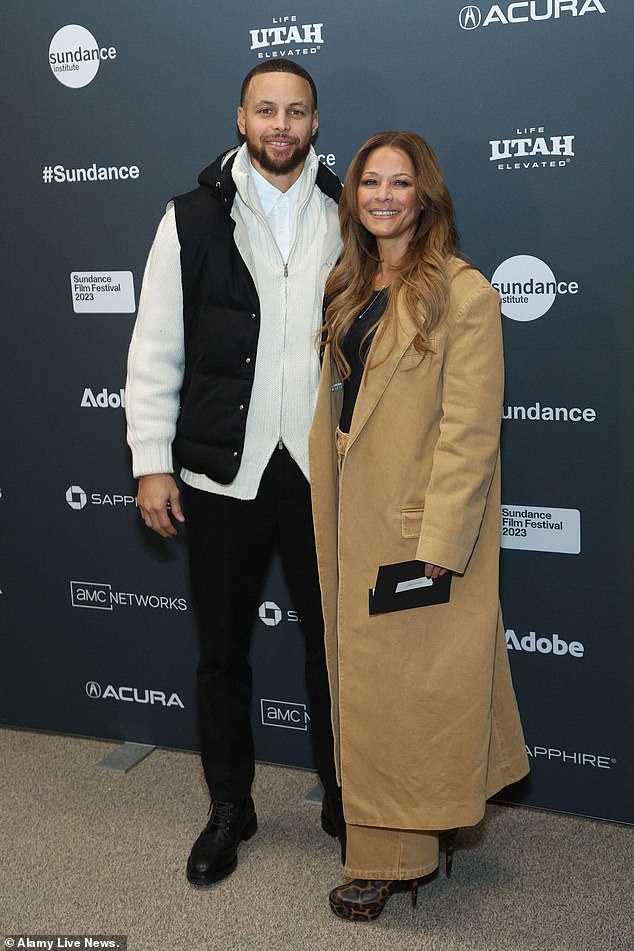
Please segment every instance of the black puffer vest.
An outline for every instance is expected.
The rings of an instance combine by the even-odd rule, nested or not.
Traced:
[[[180,464],[190,471],[201,473],[222,484],[231,484],[237,473],[242,459],[247,417],[254,378],[260,322],[259,298],[252,277],[234,242],[234,220],[229,216],[237,189],[230,170],[236,157],[233,153],[222,166],[224,154],[199,175],[199,188],[174,199],[177,229],[181,250],[185,355],[185,366],[180,408],[173,451]],[[320,164],[315,184],[329,197],[337,201],[342,188],[336,176]]]

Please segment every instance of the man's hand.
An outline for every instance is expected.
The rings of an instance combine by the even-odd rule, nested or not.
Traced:
[[[181,523],[185,521],[181,508],[178,488],[175,481],[171,475],[166,473],[142,475],[138,481],[137,504],[142,517],[147,527],[158,533],[162,537],[177,536],[176,529],[170,518],[168,507],[171,512],[172,518]]]

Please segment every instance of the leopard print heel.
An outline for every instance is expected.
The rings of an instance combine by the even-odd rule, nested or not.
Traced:
[[[331,909],[336,916],[350,920],[361,921],[369,921],[374,920],[380,915],[388,900],[394,892],[409,887],[409,882],[386,880],[372,880],[352,879],[330,891],[329,900]]]

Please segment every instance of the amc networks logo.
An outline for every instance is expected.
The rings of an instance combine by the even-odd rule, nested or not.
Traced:
[[[261,721],[263,725],[307,732],[310,718],[305,704],[273,699],[262,698],[260,702],[261,708]]]

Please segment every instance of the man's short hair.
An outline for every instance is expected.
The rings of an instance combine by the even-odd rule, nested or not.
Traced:
[[[240,105],[244,105],[245,100],[250,82],[256,76],[261,74],[277,72],[294,74],[302,78],[308,83],[311,90],[313,102],[313,109],[316,110],[318,99],[316,86],[310,74],[302,67],[291,60],[274,59],[257,65],[247,74],[242,84],[240,96]]]

